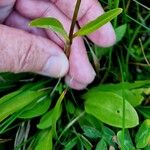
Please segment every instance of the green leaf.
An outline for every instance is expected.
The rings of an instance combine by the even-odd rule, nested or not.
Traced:
[[[144,99],[143,94],[143,90],[139,89],[135,89],[131,90],[124,90],[124,98],[134,107],[138,106],[142,103]],[[120,89],[120,94],[118,95],[122,95],[122,91]]]
[[[53,123],[53,121],[54,109],[53,109],[48,112],[43,116],[42,117],[40,120],[40,123],[36,126],[40,129],[45,129],[51,127]],[[60,118],[62,108],[60,108],[58,113],[57,111],[58,118],[59,116]]]
[[[124,150],[135,150],[135,148],[132,141],[129,133],[128,130],[125,131],[124,145],[122,145],[122,137],[124,136],[122,134],[124,133],[122,131],[120,131],[117,134],[118,141],[119,143],[118,144],[119,144],[119,147],[121,147],[124,146]],[[122,146],[121,145],[122,145]]]
[[[116,42],[117,42],[121,41],[124,36],[126,32],[127,26],[127,24],[124,24],[120,26],[115,29],[116,35]]]
[[[76,137],[74,138],[68,142],[65,146],[64,150],[72,150],[74,146],[76,146],[78,141],[78,137]]]
[[[138,148],[142,148],[146,147],[149,143],[150,139],[150,119],[148,119],[144,121],[141,125],[137,133],[135,139],[137,149]]]
[[[102,135],[98,130],[92,127],[84,125],[83,127],[82,125],[82,130],[84,131],[84,135],[89,138],[96,139],[96,138],[100,138]]]
[[[141,107],[137,107],[137,109],[145,118],[150,119],[150,106],[139,106]]]
[[[29,91],[31,90],[24,91],[20,90],[9,94],[5,96],[0,99],[0,121],[4,120],[6,118],[10,115],[20,110],[31,103],[31,102],[35,101],[39,99],[48,93],[43,91],[42,92],[36,91]]]
[[[52,150],[52,144],[53,146],[52,141],[52,131],[50,130],[44,130],[42,131],[41,131],[38,137],[38,142],[36,143],[35,150],[44,150],[42,149],[47,150]]]
[[[96,149],[94,150],[107,150],[107,145],[104,139],[101,139],[96,146]]]
[[[49,97],[45,96],[42,97],[42,98],[32,104],[31,104],[24,109],[23,113],[20,113],[22,114],[18,117],[21,118],[27,119],[32,118],[43,115],[48,109],[51,103],[51,101]]]
[[[35,27],[41,28],[50,29],[57,33],[61,36],[67,41],[69,40],[67,33],[64,28],[60,21],[55,18],[48,17],[46,18],[39,18],[34,20],[29,23],[30,26]]]
[[[113,139],[115,136],[115,135],[114,131],[107,127],[103,125],[102,128],[102,138],[105,140],[108,145],[113,145],[114,147],[114,143]]]
[[[90,114],[96,117],[96,118],[109,125],[117,127],[122,128],[122,124],[123,116],[122,117],[123,111],[123,98],[120,96],[112,92],[97,92],[95,93],[86,94],[82,97],[86,100],[85,103],[85,111]],[[137,113],[130,103],[127,101],[125,101],[125,106],[126,104],[125,111],[125,128],[130,128],[134,127],[138,125],[139,121]]]
[[[3,82],[5,83],[0,83],[0,92],[5,91],[11,88],[15,87],[15,83],[7,82]]]
[[[150,145],[148,145],[143,149],[146,150],[150,150]]]
[[[146,88],[142,88],[140,87],[145,87],[150,85],[150,80],[146,80],[144,81],[137,81],[133,83],[126,82],[122,83],[114,84],[104,84],[93,88],[89,90],[89,92],[85,95],[91,95],[91,93],[95,94],[99,91],[111,92],[115,93],[120,96],[127,100],[131,105],[135,107],[141,104],[144,99],[143,94],[144,92],[144,94],[148,94],[149,89],[148,87]]]
[[[85,113],[85,115],[81,118],[80,118],[79,122],[80,126],[90,126],[98,130],[99,131],[101,131],[102,125],[101,121],[96,118],[92,115]]]
[[[19,90],[16,91],[8,94],[4,96],[1,98],[0,99],[0,107],[1,105],[2,104],[6,102],[10,99],[13,99],[14,98],[22,92],[23,91],[19,89]]]
[[[78,134],[78,137],[82,145],[84,145],[85,149],[88,150],[92,150],[92,145],[89,140],[82,135],[80,134]]]
[[[40,121],[40,123],[36,126],[40,129],[44,129],[48,128],[52,126],[52,131],[55,136],[57,135],[56,132],[56,123],[59,118],[60,117],[62,108],[61,103],[64,98],[67,91],[66,89],[60,96],[54,108],[43,116]]]
[[[72,102],[68,100],[66,104],[66,108],[68,113],[73,114],[75,113],[75,107]]]
[[[113,19],[122,12],[122,9],[121,8],[117,8],[112,10],[111,10],[98,17],[94,20],[88,23],[84,26],[78,31],[74,34],[74,37],[79,36],[87,35],[95,31],[102,26]]]
[[[130,90],[143,87],[149,85],[150,85],[150,80],[145,80],[141,81],[136,81],[132,83],[127,82],[115,84],[111,84],[110,82],[110,84],[106,84],[100,85],[94,88],[90,89],[91,93],[93,90],[93,92],[98,91],[110,91],[114,92],[122,89],[123,88],[124,90],[128,89],[126,90]]]

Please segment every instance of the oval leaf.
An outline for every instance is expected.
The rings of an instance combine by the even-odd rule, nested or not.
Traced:
[[[122,40],[126,32],[127,26],[127,24],[124,24],[120,26],[115,29],[116,37],[116,43]]]
[[[124,142],[122,141],[123,133],[124,132],[120,131],[117,133],[117,136],[119,147],[123,147],[124,149],[125,150],[135,150],[135,148],[131,139],[130,134],[128,130],[126,130],[125,133],[124,138]]]
[[[55,18],[48,17],[46,18],[39,18],[34,20],[29,23],[30,26],[34,27],[43,28],[50,29],[57,33],[61,36],[67,41],[69,40],[67,33],[64,28],[60,21]]]
[[[135,141],[136,143],[136,147],[138,148],[142,148],[146,147],[149,143],[150,139],[150,119],[148,119],[144,121],[140,127],[136,135]]]
[[[121,8],[117,8],[112,10],[111,10],[98,17],[94,20],[88,23],[84,26],[78,31],[74,34],[74,37],[79,36],[87,35],[95,31],[102,26],[113,19],[122,12],[122,9]]]
[[[86,94],[85,94],[83,98],[86,99],[85,104],[85,111],[90,114],[96,117],[96,118],[109,125],[122,128],[123,114],[123,98],[120,96],[112,92],[98,92],[89,94],[88,95],[87,97]],[[138,125],[139,121],[137,113],[130,103],[126,101],[125,102],[125,106],[126,104],[125,111],[125,128],[131,128],[137,125]]]

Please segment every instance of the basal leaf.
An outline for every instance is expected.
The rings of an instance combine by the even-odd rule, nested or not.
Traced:
[[[84,26],[78,31],[74,34],[74,37],[79,36],[87,35],[95,31],[102,26],[113,19],[122,12],[122,9],[121,8],[117,8],[112,10],[111,10],[98,17],[94,20],[88,23]]]
[[[117,133],[118,142],[120,143],[118,143],[120,147],[124,146],[124,149],[125,150],[135,150],[135,148],[132,141],[128,130],[125,131],[124,145],[122,143],[122,138],[123,134],[122,130]]]
[[[45,129],[51,127],[53,123],[53,119],[54,111],[53,109],[49,111],[43,116],[42,117],[40,120],[40,123],[36,126],[40,129]],[[57,112],[58,117],[60,117],[62,109],[60,106],[59,112]]]
[[[48,17],[46,18],[39,18],[34,20],[29,23],[30,26],[35,27],[41,28],[50,29],[57,33],[61,36],[67,41],[69,40],[67,33],[64,28],[60,21],[55,18]]]
[[[141,104],[144,99],[143,92],[144,94],[148,94],[148,92],[149,88],[148,88],[150,84],[150,80],[146,80],[144,81],[138,81],[131,83],[127,82],[115,84],[104,84],[93,88],[88,91],[86,95],[88,96],[89,95],[93,94],[93,95],[97,93],[98,91],[111,92],[112,92],[122,97],[128,101],[133,107],[135,107]],[[144,87],[146,88],[143,88]]]
[[[124,90],[124,98],[134,107],[138,106],[143,102],[144,98],[143,94],[143,90],[139,89],[135,89],[131,90]],[[122,95],[121,91],[122,92],[121,90],[120,90],[120,95]]]
[[[96,139],[102,137],[102,133],[96,129],[96,128],[85,125],[81,127],[83,128],[81,129],[85,132],[83,134],[87,137],[92,139]]]
[[[42,149],[47,150],[52,150],[53,145],[52,142],[52,131],[50,130],[45,130],[41,131],[38,137],[37,144],[36,142],[35,150],[44,150]]]
[[[115,136],[115,134],[113,130],[103,125],[102,128],[102,137],[106,142],[109,146],[110,145],[114,146],[114,142],[113,139]]]
[[[96,149],[94,150],[108,150],[107,145],[104,139],[101,139],[96,146]]]
[[[111,84],[106,84],[100,85],[91,89],[90,88],[90,92],[101,91],[112,91],[112,92],[120,90],[123,88],[125,90],[130,90],[143,87],[148,86],[150,85],[150,80],[144,80],[142,81],[136,81],[132,83],[128,82],[114,84],[110,83]]]
[[[20,93],[23,91],[19,89],[19,90],[16,91],[8,94],[6,95],[1,98],[0,99],[0,105],[8,101],[8,100],[13,98],[20,94]]]
[[[74,137],[76,138],[71,139],[65,146],[64,150],[72,150],[75,145],[77,145],[78,139],[78,137]]]
[[[93,94],[86,94],[82,97],[86,100],[85,103],[85,111],[90,114],[96,117],[96,118],[109,125],[117,127],[122,128],[123,112],[123,98],[120,96],[112,92],[97,92]],[[126,104],[125,111],[125,128],[130,128],[134,127],[138,125],[139,121],[137,113],[130,103],[127,101],[125,101],[125,106]]]
[[[82,118],[80,118],[79,122],[80,126],[90,126],[96,129],[101,132],[101,130],[102,126],[103,126],[101,121],[96,118],[92,115],[86,113]]]
[[[62,100],[63,100],[66,93],[66,89],[61,95],[58,100],[56,104],[53,109],[48,112],[41,118],[40,123],[36,126],[40,129],[45,129],[51,127],[52,127],[52,131],[55,135],[56,131],[55,133],[56,128],[55,130],[56,126],[56,123],[59,118],[60,117],[62,108],[61,105]]]
[[[31,91],[30,90],[24,91],[20,90],[19,92],[14,92],[7,95],[3,97],[2,98],[2,103],[0,105],[0,121],[4,120],[7,117],[15,112],[16,112],[20,110],[34,101],[38,100],[39,99],[47,93],[47,92]]]
[[[18,117],[21,118],[25,118],[23,119],[28,118],[32,118],[43,115],[48,109],[51,103],[51,101],[49,97],[45,96],[42,97],[42,98],[35,102],[32,103],[34,104],[31,104],[24,109],[23,113],[20,113],[22,114]]]
[[[142,148],[146,147],[149,143],[150,139],[150,119],[148,119],[144,121],[141,125],[136,135],[135,141],[136,143],[136,147],[138,148]]]
[[[137,109],[145,118],[150,119],[150,106],[139,106],[141,107],[137,107]]]
[[[84,146],[86,150],[92,150],[92,145],[88,139],[82,135],[80,134],[78,134],[78,138],[83,146]]]
[[[75,107],[72,102],[68,100],[66,104],[66,108],[68,113],[73,114],[75,113]]]
[[[57,136],[56,128],[56,124],[61,114],[61,109],[62,105],[61,104],[67,92],[67,89],[65,89],[61,94],[53,110],[53,115],[52,119],[53,117],[52,131],[55,137]]]

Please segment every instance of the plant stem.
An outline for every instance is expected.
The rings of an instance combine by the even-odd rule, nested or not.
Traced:
[[[76,23],[79,10],[81,2],[81,0],[77,0],[74,12],[71,25],[69,35],[69,41],[70,42],[66,43],[65,52],[67,56],[68,58],[70,54],[70,51],[73,39],[73,34]]]

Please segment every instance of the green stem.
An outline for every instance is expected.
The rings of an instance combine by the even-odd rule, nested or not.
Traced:
[[[71,45],[72,45],[73,37],[74,30],[76,23],[79,10],[81,2],[81,0],[77,0],[77,1],[74,12],[72,21],[69,34],[69,43],[66,43],[66,45],[65,52],[68,57],[69,57],[70,53]]]
[[[122,82],[122,93],[121,91],[122,95],[123,101],[123,106],[122,117],[123,115],[122,120],[122,139],[121,144],[122,142],[121,146],[121,150],[125,150],[125,114],[126,116],[125,112],[126,106],[124,93],[125,91],[124,85],[125,79],[127,77],[124,77],[125,73],[124,68],[123,69],[121,61],[118,55],[118,60],[121,74]]]

